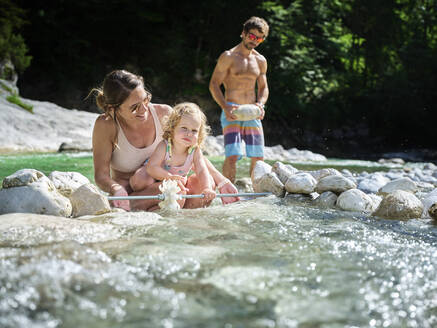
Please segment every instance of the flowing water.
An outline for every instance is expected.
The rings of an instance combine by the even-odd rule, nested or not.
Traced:
[[[81,223],[67,228],[38,224],[8,228],[0,227],[0,327],[306,327],[416,327],[425,328],[437,326],[437,227],[430,220],[389,221],[350,212],[316,208],[294,201],[271,196],[223,206],[217,201],[211,208],[182,211],[176,214],[150,218],[147,213],[127,213],[122,216],[109,214],[88,220],[61,219]]]

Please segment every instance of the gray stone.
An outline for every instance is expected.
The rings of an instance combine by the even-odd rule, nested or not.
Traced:
[[[360,190],[358,189],[349,189],[339,195],[336,205],[340,208],[347,211],[354,211],[370,213],[375,210],[374,206],[373,201],[370,197]]]
[[[290,177],[298,172],[298,170],[292,166],[290,165],[286,165],[278,161],[279,162],[274,163],[273,168],[272,166],[272,171],[275,172],[282,183],[285,184]]]
[[[88,215],[98,215],[112,211],[108,200],[106,196],[102,195],[97,188],[97,187],[92,184],[84,184],[75,190],[69,197],[72,205],[72,213],[73,217]]]
[[[76,172],[66,172],[54,171],[50,173],[49,178],[60,193],[67,197],[68,197],[78,188],[83,185],[90,183],[89,179],[84,176],[80,173]]]
[[[5,177],[2,183],[2,187],[5,189],[10,188],[24,186],[26,186],[41,179],[42,178],[46,176],[41,172],[34,169],[22,169],[17,171],[11,175]]]
[[[437,220],[437,203],[434,204],[429,208],[428,213],[432,219]]]
[[[379,190],[378,193],[384,195],[390,193],[397,190],[401,190],[413,193],[417,191],[417,184],[409,178],[405,177],[406,178],[402,178],[394,180],[388,183]]]
[[[305,194],[309,194],[313,192],[317,184],[317,182],[315,178],[311,175],[307,173],[297,173],[289,177],[285,184],[285,188],[287,192],[292,193]]]
[[[391,193],[386,195],[382,200],[379,206],[373,215],[391,219],[404,219],[421,218],[423,210],[423,205],[418,198],[411,193],[406,191],[400,190],[396,190]]]
[[[315,191],[321,194],[322,193],[326,191],[331,191],[336,193],[339,194],[347,190],[351,189],[356,188],[356,184],[352,181],[350,179],[346,178],[341,175],[330,175],[320,179],[320,180],[317,185]]]
[[[317,206],[321,207],[332,208],[336,204],[337,198],[338,198],[336,194],[330,191],[327,191],[320,194],[320,196],[314,200],[314,204]]]
[[[72,207],[69,199],[65,197],[57,191],[53,184],[46,176],[40,172],[36,175],[40,177],[37,180],[22,186],[5,188],[0,190],[0,214],[13,213],[32,213],[43,214],[67,217],[71,216]],[[23,176],[27,177],[29,176],[26,171]],[[19,178],[15,181],[23,181],[23,179]]]
[[[264,175],[259,179],[253,182],[253,188],[255,192],[271,192],[278,197],[283,197],[285,194],[285,189],[283,183],[282,183],[274,172],[271,172]]]

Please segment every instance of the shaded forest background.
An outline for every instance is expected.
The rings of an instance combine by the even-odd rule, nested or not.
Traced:
[[[220,134],[219,109],[209,94],[208,82],[220,53],[239,43],[243,22],[251,16],[264,17],[270,25],[270,35],[257,49],[268,59],[268,80],[270,91],[264,124],[267,145],[281,144],[288,148],[309,149],[329,156],[363,158],[375,158],[386,152],[405,152],[418,149],[425,159],[437,160],[436,132],[437,70],[437,0],[331,0],[261,1],[257,0],[223,1],[214,0],[204,1],[149,0],[131,1],[97,0],[79,1],[48,0],[42,1],[0,0],[0,60],[10,58],[19,74],[18,86],[22,97],[53,102],[65,107],[98,112],[92,98],[85,99],[91,88],[99,86],[108,71],[121,68],[143,75],[155,102],[173,105],[182,100],[195,101],[203,107],[215,134]]]

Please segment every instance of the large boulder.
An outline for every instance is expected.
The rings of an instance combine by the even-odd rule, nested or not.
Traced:
[[[376,173],[371,174],[365,178],[360,181],[359,182],[357,188],[362,191],[366,193],[372,193],[376,194],[380,189],[388,183],[391,181],[387,178],[377,171]]]
[[[282,183],[285,184],[290,177],[298,172],[298,170],[291,165],[287,164],[284,164],[278,161],[279,162],[274,163],[273,168],[272,166],[272,171],[275,172]]]
[[[290,193],[309,194],[313,192],[317,184],[317,182],[315,178],[311,175],[307,173],[297,173],[289,177],[285,184],[285,187],[286,191]]]
[[[373,215],[391,219],[406,219],[419,218],[422,216],[423,208],[423,204],[416,196],[409,192],[401,190],[398,190],[386,195],[382,200],[379,206]]]
[[[77,217],[87,215],[98,215],[112,211],[107,197],[101,194],[95,185],[89,183],[83,185],[75,190],[70,196],[70,200],[72,205],[72,216]]]
[[[0,190],[0,214],[13,213],[30,213],[43,214],[67,217],[71,216],[72,207],[68,198],[59,193],[54,185],[42,172],[31,169],[24,169],[16,172],[10,176],[6,177],[3,182],[3,189]]]
[[[383,186],[381,189],[379,189],[378,193],[384,195],[391,193],[397,190],[402,190],[408,192],[413,193],[417,191],[417,184],[409,178],[407,177],[403,177],[405,178],[400,178],[392,181]]]
[[[330,175],[323,178],[321,178],[316,187],[315,191],[320,194],[326,191],[331,191],[336,193],[339,194],[347,190],[352,189],[357,187],[355,183],[349,179],[340,175]]]
[[[348,211],[353,211],[370,213],[374,211],[376,207],[373,201],[373,199],[359,189],[350,189],[340,194],[337,200],[337,206],[342,209]]]
[[[278,197],[283,197],[285,194],[285,188],[283,183],[279,180],[278,176],[273,172],[269,172],[271,173],[267,173],[253,183],[253,188],[254,192],[271,192]]]
[[[65,196],[68,197],[77,189],[81,186],[85,184],[89,184],[90,182],[88,178],[77,172],[66,172],[54,171],[49,174],[49,178],[53,183],[59,192]]]
[[[314,203],[316,206],[328,208],[332,208],[336,204],[338,197],[336,194],[330,191],[326,191],[319,195],[314,201]]]

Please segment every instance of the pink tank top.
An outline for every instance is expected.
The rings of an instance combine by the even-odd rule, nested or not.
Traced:
[[[144,148],[136,148],[129,142],[125,135],[121,126],[117,121],[118,138],[117,145],[113,151],[110,164],[112,169],[122,172],[134,172],[151,156],[157,146],[162,140],[163,130],[160,121],[152,104],[150,104],[149,108],[153,118],[155,127],[155,139],[152,144]]]
[[[166,146],[166,152],[164,162],[164,169],[168,171],[170,173],[174,175],[186,176],[192,168],[194,155],[196,148],[193,149],[188,155],[183,165],[181,166],[172,166],[168,164],[167,164],[170,160],[169,147],[168,142],[169,141],[165,140]]]

